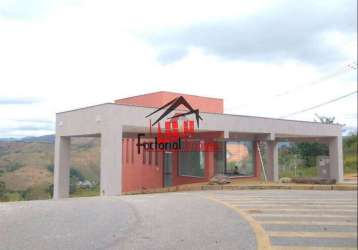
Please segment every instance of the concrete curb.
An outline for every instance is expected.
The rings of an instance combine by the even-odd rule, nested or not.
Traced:
[[[357,185],[348,185],[344,184],[330,185],[323,185],[301,184],[291,184],[293,185],[285,184],[259,184],[257,185],[193,185],[191,186],[187,185],[164,188],[147,189],[139,191],[129,192],[124,192],[125,195],[143,194],[158,193],[172,192],[183,191],[192,191],[213,190],[275,190],[279,189],[292,190],[329,190],[352,191],[357,191]]]

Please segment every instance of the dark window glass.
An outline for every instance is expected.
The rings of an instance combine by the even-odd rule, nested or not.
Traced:
[[[215,174],[225,174],[226,156],[226,145],[225,141],[218,141],[214,143],[218,144],[217,145],[217,150],[214,151],[214,168]]]
[[[194,150],[190,151],[180,151],[179,154],[179,175],[183,176],[204,177],[205,173],[204,162],[204,152],[197,150]],[[199,148],[192,144],[198,144],[201,141],[187,141],[182,143],[191,144],[192,148],[194,148],[198,149]]]

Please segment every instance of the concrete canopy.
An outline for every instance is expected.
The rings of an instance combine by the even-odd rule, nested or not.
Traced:
[[[123,133],[145,131],[148,126],[148,120],[144,117],[156,109],[147,107],[109,103],[94,106],[58,113],[56,117],[55,171],[54,182],[54,198],[68,197],[69,181],[69,154],[70,138],[74,136],[101,136],[101,195],[120,195],[122,191],[121,181],[122,177],[122,141]],[[278,167],[277,146],[278,142],[287,140],[298,141],[319,141],[329,144],[331,168],[331,178],[339,182],[343,180],[343,161],[341,129],[343,125],[335,124],[324,124],[316,122],[310,122],[247,116],[216,113],[209,113],[201,112],[200,114],[203,119],[200,124],[200,130],[207,131],[224,131],[225,138],[248,137],[269,142],[269,164],[268,162],[269,178],[273,181],[278,181]]]

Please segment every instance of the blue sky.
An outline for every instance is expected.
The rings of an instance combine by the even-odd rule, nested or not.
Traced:
[[[224,98],[226,113],[272,117],[280,117],[336,98],[357,90],[357,72],[355,64],[357,60],[357,2],[353,0],[327,0],[307,1],[261,0],[245,1],[241,0],[205,1],[158,1],[71,0],[61,1],[29,0],[25,1],[1,0],[0,5],[0,137],[14,137],[33,136],[53,133],[56,112],[115,100],[123,97],[161,90]],[[350,127],[357,127],[357,94],[311,111],[287,117],[291,119],[312,121],[317,114],[336,117],[336,121]]]

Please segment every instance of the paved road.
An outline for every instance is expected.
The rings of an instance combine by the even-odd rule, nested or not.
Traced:
[[[101,198],[77,198],[55,201],[40,201],[0,204],[0,249],[132,249],[158,250],[166,249],[256,249],[255,236],[247,222],[241,218],[238,213],[216,202],[211,201],[199,193],[167,193],[165,194],[143,195]]]
[[[240,213],[252,220],[253,228],[257,228],[261,229],[267,238],[269,244],[273,250],[279,250],[283,249],[296,250],[307,249],[311,250],[326,249],[343,249],[350,250],[357,249],[357,193],[352,191],[308,191],[286,190],[268,190],[256,191],[252,190],[248,191],[214,192],[214,198],[218,201],[236,210]]]
[[[75,198],[56,201],[41,201],[6,203],[0,204],[0,249],[150,249],[258,249],[287,249],[291,250],[312,249],[357,249],[357,203],[356,192],[342,191],[247,190],[243,191],[215,191],[142,195],[94,198]]]
[[[92,249],[104,249],[109,247],[117,239],[131,230],[136,224],[138,220],[134,210],[127,203],[115,198],[76,198],[56,201],[35,201],[17,202],[0,204],[0,249]]]

